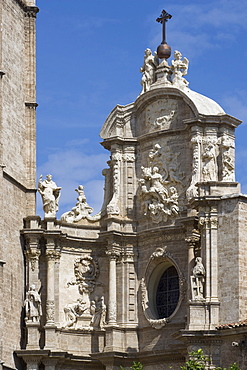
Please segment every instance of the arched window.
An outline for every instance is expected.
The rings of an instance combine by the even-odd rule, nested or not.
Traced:
[[[164,272],[160,278],[157,286],[156,297],[156,308],[158,316],[157,319],[168,318],[174,312],[177,306],[179,299],[179,277],[176,268],[173,266],[169,266]]]

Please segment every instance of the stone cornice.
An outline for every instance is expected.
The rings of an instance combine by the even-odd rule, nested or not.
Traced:
[[[13,177],[9,174],[3,169],[3,177],[10,182],[16,186],[24,192],[26,193],[28,192],[32,192],[36,193],[36,188],[28,188],[23,184],[18,181]],[[0,165],[1,166],[4,168],[6,167],[6,165]]]
[[[39,11],[39,8],[35,6],[28,6],[25,1],[26,0],[15,0],[16,3],[19,4],[22,9],[30,16],[36,17],[36,15]]]
[[[30,108],[34,108],[38,107],[38,104],[35,102],[25,102],[25,106]]]

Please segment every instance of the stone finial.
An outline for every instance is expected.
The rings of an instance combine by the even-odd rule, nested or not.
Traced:
[[[156,21],[162,24],[162,41],[160,45],[158,46],[157,50],[157,54],[160,59],[167,59],[170,57],[171,53],[171,49],[169,45],[167,44],[166,39],[166,22],[173,17],[164,10],[162,10],[161,16],[157,18]]]

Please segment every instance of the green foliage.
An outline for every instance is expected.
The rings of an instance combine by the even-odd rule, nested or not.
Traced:
[[[229,369],[223,368],[220,367],[215,370],[241,370],[239,367],[236,363],[233,363],[230,367]]]
[[[180,366],[181,370],[206,370],[210,362],[210,360],[204,353],[202,349],[199,349],[199,350],[192,352],[189,354],[190,358],[187,362],[186,360],[185,366]],[[220,367],[214,369],[216,370],[241,370],[237,364],[233,363],[228,369],[226,368],[222,368]],[[130,368],[130,369],[135,370],[143,370],[143,365],[139,362],[133,362],[133,364]],[[121,365],[120,367],[121,370],[125,370]]]
[[[209,364],[210,360],[207,356],[205,356],[202,349],[198,349],[200,350],[192,352],[188,355],[190,355],[190,359],[185,363],[185,366],[181,366],[181,370],[204,370],[207,368],[207,364]],[[235,363],[231,365],[229,369],[219,367],[214,370],[241,370],[237,364]]]
[[[185,363],[185,366],[181,366],[181,370],[203,370],[206,368],[206,364],[209,362],[209,358],[206,356],[204,354],[202,349],[198,349],[200,350],[192,352],[188,355],[190,355],[190,359]]]
[[[139,362],[133,362],[133,364],[130,368],[130,369],[135,370],[143,370],[143,365]],[[121,370],[125,370],[124,369],[121,365],[120,368]],[[234,368],[233,370],[235,370]]]

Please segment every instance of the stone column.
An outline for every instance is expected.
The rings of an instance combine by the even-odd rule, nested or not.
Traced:
[[[25,361],[27,366],[27,370],[37,370],[39,369],[39,365],[41,358],[40,356],[23,356],[24,361]]]
[[[128,146],[124,148],[123,161],[123,165],[124,171],[123,178],[124,182],[126,185],[123,190],[124,190],[124,198],[125,200],[123,206],[126,210],[126,216],[130,218],[133,218],[133,209],[134,205],[133,204],[134,194],[136,193],[135,174],[135,147],[129,146]],[[131,228],[129,231],[133,231]]]
[[[36,6],[27,6],[25,12],[25,66],[26,64],[25,73],[25,102],[26,124],[26,142],[25,146],[26,154],[26,158],[27,188],[33,189],[32,193],[27,194],[28,202],[29,214],[33,214],[35,209],[35,199],[36,177],[35,173],[36,169],[36,109],[37,105],[36,100],[36,15],[39,11]]]
[[[26,249],[27,269],[27,281],[28,289],[33,283],[38,289],[39,281],[39,276],[38,278],[39,269],[38,267],[39,257],[41,253],[39,247],[39,235],[33,234],[31,234],[26,236]]]
[[[35,285],[37,291],[39,291],[40,286],[39,277],[39,257],[41,253],[39,247],[39,242],[40,236],[34,233],[34,234],[30,233],[29,235],[25,235],[26,241],[26,249],[27,271],[27,289],[29,290],[32,285]],[[40,338],[40,330],[39,332],[40,324],[40,320],[36,322],[31,322],[26,317],[27,342],[26,349],[31,350],[40,348],[39,344]]]
[[[31,361],[28,361],[26,362],[27,366],[27,370],[38,370],[39,368],[38,362],[37,364],[35,361],[29,360]]]
[[[107,215],[110,217],[114,215],[119,215],[120,211],[119,204],[120,195],[121,173],[122,150],[116,145],[115,147],[115,145],[110,149],[112,150],[111,161],[110,166],[111,164],[112,173],[113,185],[112,183],[113,192],[112,197],[108,205],[107,206]]]
[[[45,360],[42,360],[42,362],[45,366],[45,370],[54,370],[56,369],[57,359],[49,359]]]
[[[120,254],[118,250],[113,249],[111,250],[106,251],[106,253],[109,257],[109,292],[108,313],[108,325],[116,325],[117,321],[117,297],[116,276],[116,262]]]
[[[218,258],[217,237],[218,219],[217,208],[215,207],[211,207],[210,217],[211,237],[211,301],[219,302],[218,301]]]
[[[192,176],[190,185],[186,192],[187,198],[190,199],[198,195],[198,193],[196,185],[200,180],[201,182],[201,154],[202,136],[201,129],[196,126],[191,128],[191,136],[192,158]]]
[[[55,249],[55,242],[52,238],[48,238],[46,247],[47,271],[47,290],[46,313],[46,324],[45,328],[46,336],[45,348],[48,349],[56,348],[55,327],[56,329],[55,320],[55,267],[55,263],[60,257],[60,252]]]
[[[204,214],[202,218],[201,216],[199,221],[202,228],[204,243],[204,250],[203,250],[205,257],[206,281],[205,284],[205,298],[207,302],[209,302],[211,297],[211,252],[210,231],[210,220],[209,209],[207,206],[204,211]]]

